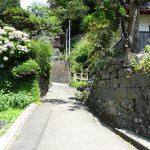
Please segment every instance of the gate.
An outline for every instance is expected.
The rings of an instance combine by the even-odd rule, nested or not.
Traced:
[[[54,62],[51,73],[51,81],[53,82],[60,83],[64,83],[68,84],[70,81],[70,70],[69,63],[66,61],[54,61]]]

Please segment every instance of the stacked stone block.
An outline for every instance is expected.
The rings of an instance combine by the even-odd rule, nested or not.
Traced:
[[[88,106],[106,123],[112,126],[113,127],[123,128],[131,130],[138,134],[139,134],[146,137],[150,137],[150,75],[146,73],[134,73],[131,68],[126,61],[122,61],[116,60],[111,62],[110,63],[104,70],[103,70],[98,73],[91,89],[91,92],[88,100],[87,101]]]

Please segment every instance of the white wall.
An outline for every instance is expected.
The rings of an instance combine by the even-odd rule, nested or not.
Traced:
[[[150,21],[150,15],[140,15],[140,21],[139,19],[140,23],[140,27],[139,30],[142,31],[149,31]]]

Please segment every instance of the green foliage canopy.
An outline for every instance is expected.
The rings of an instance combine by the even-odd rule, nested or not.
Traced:
[[[20,6],[20,0],[1,0],[0,3],[0,13],[1,13],[7,9],[8,8],[10,8]]]

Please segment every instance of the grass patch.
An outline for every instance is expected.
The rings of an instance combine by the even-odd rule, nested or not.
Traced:
[[[11,108],[5,111],[1,111],[0,114],[0,121],[2,121],[6,122],[5,126],[4,127],[0,129],[0,136],[2,136],[12,124],[22,112],[24,109],[13,109]]]

